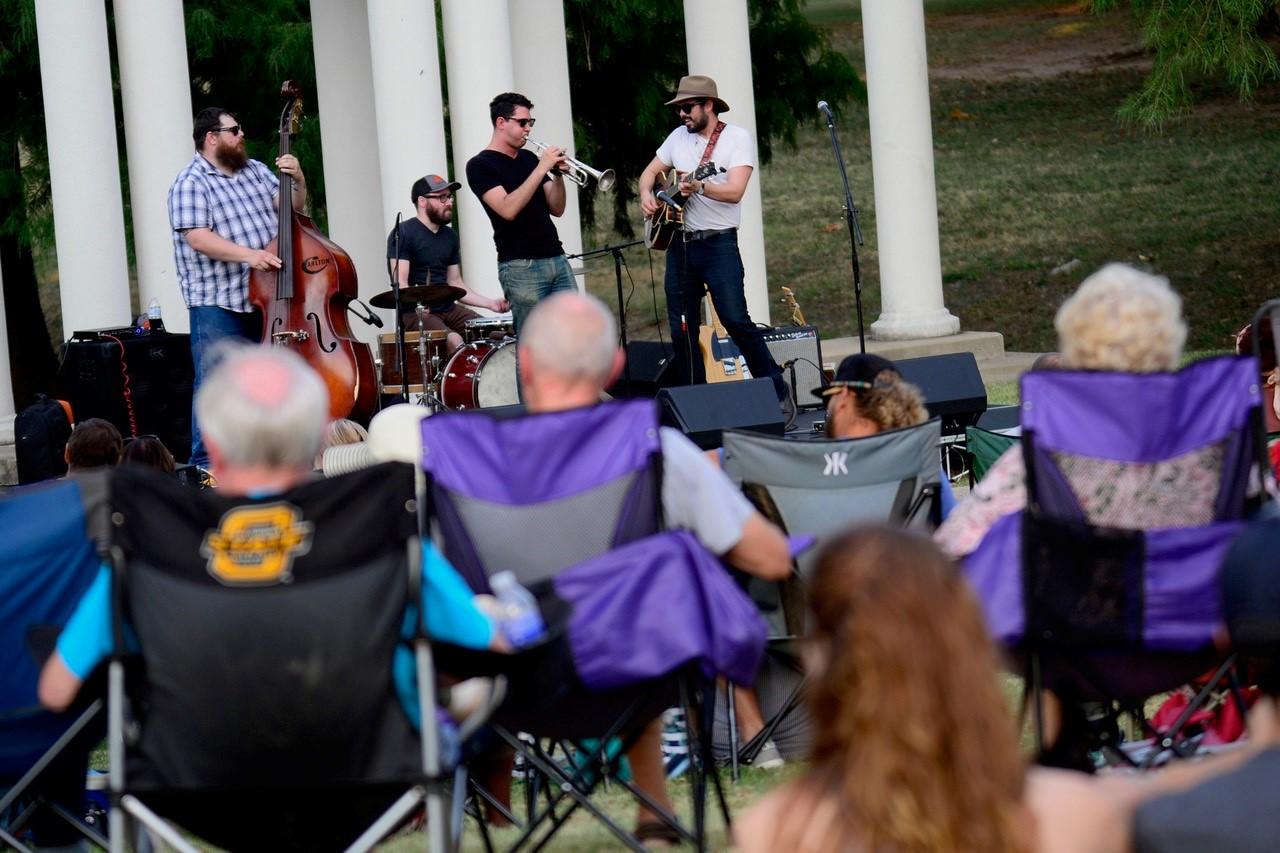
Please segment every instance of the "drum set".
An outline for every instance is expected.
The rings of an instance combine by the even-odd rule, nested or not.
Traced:
[[[447,349],[448,331],[421,329],[425,314],[424,305],[458,298],[466,293],[448,285],[420,285],[400,288],[400,305],[415,307],[419,318],[419,331],[405,331],[403,352],[399,349],[396,332],[380,335],[376,357],[380,394],[401,394],[407,377],[410,402],[429,407],[434,411],[474,409],[517,404],[519,400],[516,364],[516,342],[512,320],[503,316],[473,318],[465,321],[464,344],[450,355]],[[395,309],[394,294],[388,291],[369,299],[375,307]]]

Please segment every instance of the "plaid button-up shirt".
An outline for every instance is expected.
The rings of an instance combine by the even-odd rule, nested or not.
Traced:
[[[262,162],[251,160],[233,176],[224,175],[198,153],[175,179],[169,190],[168,204],[180,289],[188,307],[215,306],[238,312],[251,311],[248,301],[248,264],[217,261],[193,249],[185,239],[185,231],[194,228],[209,228],[218,235],[240,246],[262,250],[275,236],[279,224],[273,200],[279,191],[279,179]]]

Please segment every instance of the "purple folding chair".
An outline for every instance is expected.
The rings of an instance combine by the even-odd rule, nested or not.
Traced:
[[[556,805],[568,796],[569,812],[584,807],[632,850],[644,847],[590,802],[589,794],[604,778],[611,778],[656,811],[662,811],[618,772],[621,751],[607,746],[612,737],[631,743],[650,719],[679,700],[700,731],[691,731],[691,753],[702,757],[692,779],[694,827],[688,830],[669,814],[663,820],[687,841],[704,847],[705,799],[709,773],[727,824],[728,811],[710,753],[712,691],[717,673],[743,684],[753,681],[763,653],[765,627],[755,608],[716,559],[687,531],[663,532],[661,447],[656,406],[649,400],[634,400],[502,420],[483,412],[453,413],[422,421],[422,465],[427,477],[424,513],[434,541],[476,592],[488,592],[491,575],[509,570],[534,593],[549,629],[549,639],[507,668],[508,700],[494,716],[496,732],[549,782],[549,806],[531,815],[516,846],[545,844],[565,820]],[[518,740],[514,732],[574,742],[581,765],[567,771],[543,749]],[[535,842],[535,835],[548,820],[546,835]]]
[[[1251,358],[1223,357],[1196,362],[1173,374],[1056,371],[1027,373],[1022,380],[1022,450],[1026,470],[1027,508],[1000,519],[965,564],[996,637],[1024,654],[1039,743],[1043,747],[1041,692],[1047,679],[1084,699],[1102,699],[1108,724],[1096,727],[1102,748],[1125,761],[1131,757],[1117,746],[1116,709],[1134,712],[1158,745],[1145,760],[1155,760],[1165,749],[1183,755],[1196,747],[1185,726],[1220,681],[1233,679],[1232,659],[1216,654],[1211,641],[1221,618],[1218,579],[1222,555],[1264,497],[1258,489],[1259,391],[1255,363]],[[1212,668],[1214,675],[1176,724],[1158,732],[1141,713],[1141,699],[1188,682]]]

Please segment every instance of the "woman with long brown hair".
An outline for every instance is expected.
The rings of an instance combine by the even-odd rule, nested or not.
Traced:
[[[742,851],[790,850],[817,853],[852,851],[1019,851],[1126,849],[1124,814],[1110,806],[1082,776],[1061,771],[1027,771],[1005,695],[1000,688],[996,654],[977,605],[960,573],[927,538],[895,529],[869,526],[853,529],[823,550],[808,589],[813,628],[805,650],[808,679],[807,700],[815,732],[808,773],[762,799],[734,828]]]

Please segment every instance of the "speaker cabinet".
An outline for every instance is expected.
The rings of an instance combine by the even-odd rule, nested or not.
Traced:
[[[661,388],[670,386],[672,382],[669,366],[672,355],[671,345],[664,342],[641,340],[628,342],[626,353],[626,368],[616,382],[607,390],[613,397],[635,397],[654,398]]]
[[[188,335],[163,333],[134,336],[116,335],[119,341],[97,336],[92,332],[78,332],[65,346],[58,376],[58,385],[63,398],[70,401],[77,421],[93,417],[103,418],[114,424],[127,439],[132,433],[130,415],[131,405],[138,435],[153,434],[159,437],[178,461],[186,460],[190,456],[193,371]]]
[[[904,379],[922,389],[929,415],[941,417],[943,435],[962,435],[966,426],[974,425],[987,408],[986,390],[973,353],[963,352],[895,361],[895,365]]]
[[[776,363],[781,366],[789,361],[796,360],[794,365],[795,381],[794,398],[799,408],[825,406],[825,400],[811,392],[823,385],[821,348],[818,330],[815,326],[799,326],[791,325],[763,331],[763,337]],[[793,370],[784,368],[781,375],[790,388]]]
[[[673,387],[661,390],[658,395],[663,424],[677,428],[703,449],[720,447],[722,430],[730,428],[745,429],[779,436],[783,434],[785,423],[772,382],[767,377],[741,381]]]

